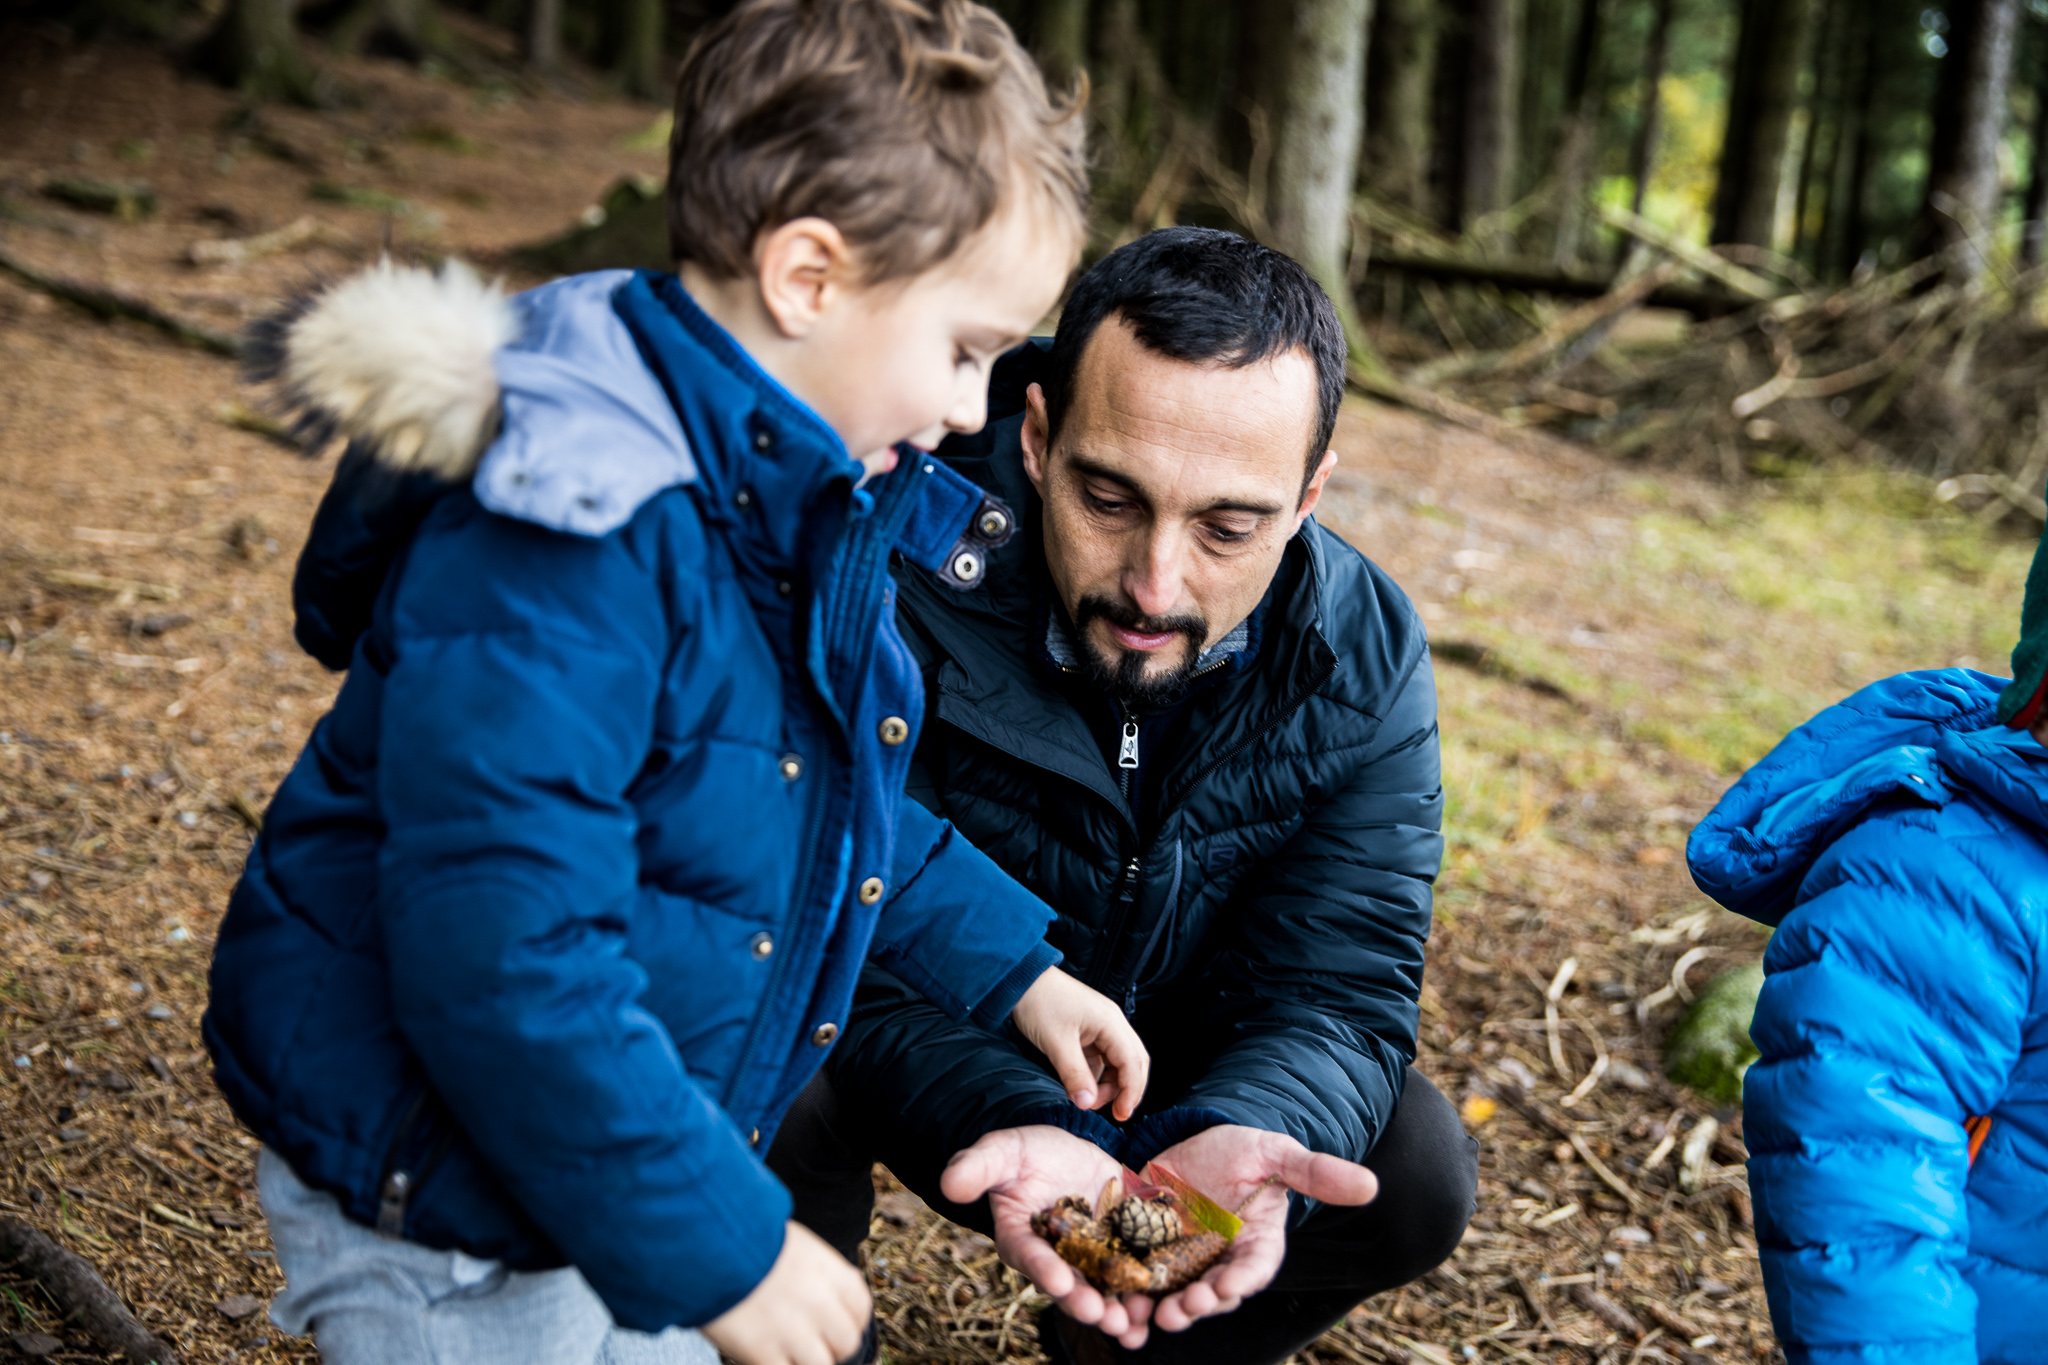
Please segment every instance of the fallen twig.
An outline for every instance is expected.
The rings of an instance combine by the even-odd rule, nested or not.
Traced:
[[[35,289],[78,306],[103,318],[126,318],[160,329],[179,341],[228,358],[238,358],[243,351],[238,339],[203,325],[179,319],[140,297],[110,287],[86,284],[41,270],[0,247],[0,269],[12,274]]]
[[[88,1261],[56,1243],[41,1230],[13,1220],[0,1219],[0,1261],[11,1263],[37,1281],[54,1302],[104,1348],[123,1357],[131,1365],[176,1365],[176,1357],[166,1344],[146,1329]]]

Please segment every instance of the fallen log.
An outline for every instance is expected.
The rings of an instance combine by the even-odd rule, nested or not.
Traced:
[[[70,1320],[76,1322],[103,1348],[122,1357],[130,1365],[177,1365],[176,1356],[167,1344],[146,1329],[87,1260],[57,1244],[44,1232],[14,1220],[0,1219],[0,1262],[37,1282]]]
[[[1528,263],[1479,261],[1461,258],[1398,252],[1376,247],[1368,263],[1368,274],[1374,271],[1395,271],[1444,283],[1489,284],[1505,290],[1592,299],[1612,294],[1616,284],[1614,277],[1562,271]],[[1649,307],[1670,308],[1702,318],[1721,317],[1755,305],[1754,300],[1716,289],[1667,282],[1655,290],[1642,302]]]
[[[148,301],[118,289],[89,284],[43,271],[0,247],[0,268],[41,292],[83,308],[104,319],[125,318],[159,329],[184,344],[232,358],[239,358],[242,348],[236,337],[171,315]]]

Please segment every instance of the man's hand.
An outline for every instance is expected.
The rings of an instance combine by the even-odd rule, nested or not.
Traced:
[[[1021,997],[1011,1016],[1018,1029],[1050,1062],[1073,1103],[1089,1111],[1110,1103],[1117,1120],[1128,1119],[1137,1107],[1145,1089],[1149,1068],[1149,1054],[1121,1010],[1111,1001],[1055,967],[1044,972]]]
[[[1227,1125],[1211,1128],[1159,1154],[1156,1160],[1225,1207],[1238,1211],[1245,1223],[1222,1258],[1194,1283],[1156,1303],[1150,1320],[1164,1331],[1181,1331],[1203,1317],[1234,1311],[1245,1299],[1265,1288],[1280,1268],[1286,1247],[1287,1188],[1328,1204],[1364,1205],[1377,1196],[1377,1177],[1365,1166],[1311,1151],[1289,1136],[1243,1126]]]
[[[769,1273],[746,1298],[702,1329],[704,1335],[726,1356],[742,1365],[835,1365],[852,1357],[859,1348],[873,1307],[862,1273],[807,1228],[793,1221],[786,1223],[785,1242]]]
[[[1026,1276],[1073,1319],[1095,1326],[1133,1350],[1144,1343],[1151,1302],[1143,1295],[1104,1298],[1031,1229],[1030,1217],[1064,1195],[1079,1195],[1092,1202],[1110,1178],[1121,1173],[1119,1163],[1094,1144],[1047,1124],[995,1131],[953,1157],[941,1178],[941,1189],[947,1199],[964,1205],[988,1194],[998,1253],[1004,1262]]]

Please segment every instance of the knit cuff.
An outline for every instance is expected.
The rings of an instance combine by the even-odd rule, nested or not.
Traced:
[[[970,1017],[972,1022],[992,1031],[1001,1027],[1029,988],[1045,973],[1063,960],[1063,954],[1041,939],[1026,955],[976,1006]]]
[[[1070,1103],[1052,1103],[1025,1110],[1007,1119],[1002,1126],[1007,1128],[1043,1124],[1053,1126],[1095,1144],[1113,1157],[1119,1157],[1125,1142],[1125,1133],[1113,1123],[1094,1112],[1081,1109]]]
[[[1139,1171],[1162,1152],[1213,1127],[1233,1124],[1237,1121],[1213,1108],[1193,1106],[1176,1106],[1150,1115],[1132,1128],[1123,1139],[1121,1157],[1127,1167]]]

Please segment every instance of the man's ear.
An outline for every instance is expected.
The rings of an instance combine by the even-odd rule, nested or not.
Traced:
[[[1339,457],[1334,449],[1329,449],[1309,480],[1297,511],[1294,530],[1298,531],[1309,515],[1315,510],[1324,487],[1337,465]]]
[[[1033,383],[1027,387],[1025,412],[1020,434],[1023,468],[1042,501],[1045,496],[1046,471],[1049,463],[1049,418],[1044,394],[1041,385]]]
[[[855,271],[851,250],[839,230],[825,218],[809,217],[789,221],[762,236],[755,251],[757,274],[763,305],[781,334],[790,340],[807,336],[836,294],[851,282]]]

